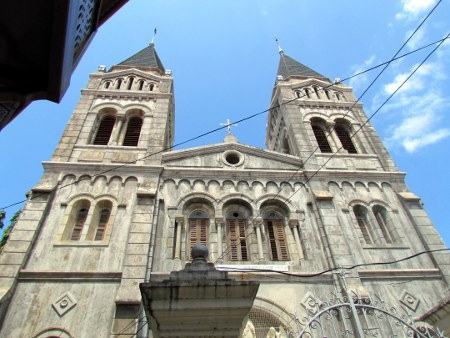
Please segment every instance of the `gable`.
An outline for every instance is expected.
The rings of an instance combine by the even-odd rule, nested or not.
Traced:
[[[194,148],[164,153],[162,157],[162,164],[166,167],[195,168],[225,169],[254,170],[297,170],[302,167],[302,161],[298,158],[294,156],[261,149],[256,147],[248,146],[236,143],[225,143],[214,145]]]

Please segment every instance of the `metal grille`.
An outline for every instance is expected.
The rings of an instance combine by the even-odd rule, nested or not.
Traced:
[[[285,330],[285,329],[281,321],[271,314],[263,310],[254,308],[250,311],[248,319],[252,322],[255,329],[256,338],[266,338],[269,331],[272,328],[279,330],[280,326]]]

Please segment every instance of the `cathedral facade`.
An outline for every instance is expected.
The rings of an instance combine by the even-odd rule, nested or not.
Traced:
[[[295,337],[305,330],[313,337],[314,318],[329,303],[339,300],[355,309],[364,302],[369,306],[384,302],[415,318],[426,320],[426,313],[449,296],[450,255],[423,208],[420,198],[409,191],[404,181],[405,174],[398,170],[349,86],[330,80],[280,51],[280,61],[267,120],[266,149],[241,144],[230,131],[223,143],[180,150],[171,150],[174,142],[175,104],[171,72],[165,69],[152,44],[109,70],[102,67],[91,75],[51,160],[43,163],[45,171],[41,180],[31,191],[20,218],[0,256],[0,337],[159,337],[157,325],[146,325],[152,322],[142,304],[140,283],[165,280],[172,271],[181,270],[191,259],[191,248],[201,243],[209,249],[208,260],[237,280],[258,281],[260,285],[251,311],[243,321],[242,337]],[[346,329],[347,322],[354,326],[357,317],[348,319],[342,311],[328,327],[334,327],[328,337],[343,330],[358,336],[357,329]],[[384,330],[374,316],[359,309],[358,317],[365,317],[358,329],[368,334]]]

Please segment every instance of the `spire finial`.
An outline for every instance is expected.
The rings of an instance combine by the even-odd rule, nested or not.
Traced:
[[[152,36],[151,44],[154,44],[154,42],[157,32],[157,28],[155,28],[154,31],[153,38]]]
[[[276,45],[277,45],[279,54],[283,54],[284,53],[282,49],[279,44],[278,39],[279,38],[275,37]]]

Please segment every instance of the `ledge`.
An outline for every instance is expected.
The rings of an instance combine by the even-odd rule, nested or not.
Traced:
[[[107,282],[120,283],[122,276],[122,272],[80,272],[48,271],[33,271],[21,270],[18,277],[19,281],[34,281],[59,282],[63,281],[68,282]]]
[[[361,270],[358,272],[359,276],[362,280],[406,280],[412,279],[416,280],[425,279],[441,279],[442,277],[441,273],[439,269],[387,269],[385,270]]]

